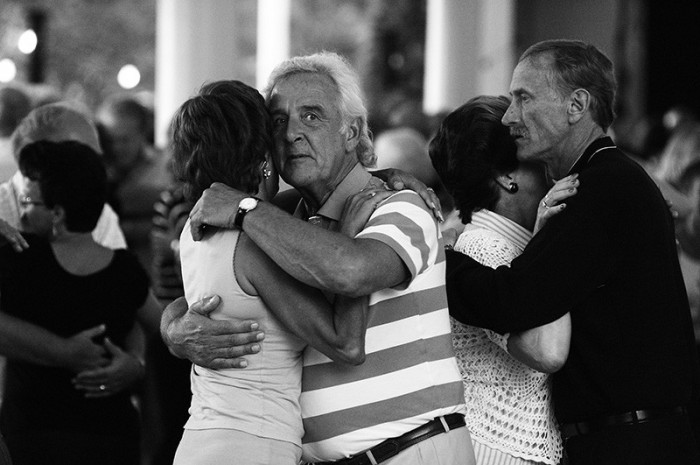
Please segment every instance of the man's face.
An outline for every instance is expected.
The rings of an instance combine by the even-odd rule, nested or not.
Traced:
[[[295,188],[315,194],[318,199],[334,189],[346,173],[345,167],[354,163],[354,153],[349,153],[346,149],[346,136],[341,133],[342,119],[338,106],[339,94],[334,84],[327,76],[311,73],[298,73],[290,76],[279,82],[272,91],[269,106],[273,121],[273,132],[276,150],[275,162],[282,178]]]
[[[40,236],[47,237],[51,234],[53,227],[53,211],[45,206],[38,182],[29,179],[24,176],[23,183],[23,187],[21,191],[19,202],[20,206],[20,227],[22,231],[35,234]]]
[[[512,101],[502,120],[503,124],[510,127],[510,134],[514,136],[518,151],[517,156],[522,161],[536,161],[545,162],[559,156],[558,152],[570,128],[567,115],[568,100],[560,95],[549,72],[550,66],[546,58],[535,58],[534,60],[526,59],[516,66],[510,86]]]

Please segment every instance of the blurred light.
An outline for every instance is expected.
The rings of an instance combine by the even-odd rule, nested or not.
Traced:
[[[18,40],[18,48],[22,53],[27,54],[31,54],[35,50],[37,46],[38,40],[37,36],[34,30],[28,29],[23,32],[20,36]]]
[[[140,73],[137,67],[131,64],[127,64],[120,69],[117,79],[120,86],[125,89],[132,89],[138,85],[141,78]]]
[[[17,72],[16,66],[13,60],[9,59],[2,59],[0,62],[0,82],[5,83],[12,81],[15,77]]]

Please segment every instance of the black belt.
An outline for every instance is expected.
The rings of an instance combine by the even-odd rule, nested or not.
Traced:
[[[376,465],[396,455],[400,452],[422,441],[438,434],[444,433],[456,428],[465,427],[465,422],[464,415],[455,413],[436,418],[426,424],[395,438],[388,439],[384,441],[364,452],[348,458],[333,462],[326,462],[315,464],[318,465]]]
[[[677,416],[687,415],[685,407],[673,407],[675,408],[659,409],[637,410],[609,416],[602,417],[584,422],[571,423],[562,425],[560,429],[564,438],[568,438],[600,431],[610,427],[641,424],[655,420]]]

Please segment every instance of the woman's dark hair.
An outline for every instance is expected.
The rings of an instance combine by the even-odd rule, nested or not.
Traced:
[[[272,151],[271,122],[263,98],[257,90],[239,81],[226,80],[205,84],[196,96],[189,99],[177,110],[172,122],[172,143],[175,173],[178,179],[184,182],[188,199],[195,202],[213,182],[219,182],[248,193],[256,193],[262,178],[261,166],[267,153]]]
[[[53,208],[58,205],[65,209],[65,227],[72,232],[90,232],[95,228],[106,202],[106,172],[102,159],[91,147],[75,141],[51,142],[42,140],[25,145],[19,153],[19,168],[23,175],[38,183],[46,208]]]
[[[433,165],[446,189],[453,198],[463,223],[468,223],[471,219],[471,213],[484,208],[493,209],[500,193],[495,178],[500,175],[511,172],[517,168],[516,147],[509,133],[509,129],[500,122],[510,103],[508,97],[480,96],[472,99],[446,116],[429,145],[429,152]]]

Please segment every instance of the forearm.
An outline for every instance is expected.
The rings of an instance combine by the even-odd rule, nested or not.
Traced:
[[[68,345],[67,340],[45,329],[5,313],[0,312],[0,354],[8,358],[45,366],[62,367],[69,365]]]
[[[498,271],[480,264],[463,253],[447,251],[447,292],[450,315],[460,322],[482,328],[487,328],[502,334],[523,331],[546,324],[560,317],[563,312],[552,314],[542,305],[534,311],[524,310],[525,305],[530,303],[519,294],[518,290],[504,282],[503,277],[498,276]],[[542,300],[538,298],[533,298],[534,303]],[[505,274],[510,271],[505,269]]]
[[[337,296],[335,301],[333,319],[336,337],[335,345],[336,349],[342,356],[344,362],[356,365],[363,363],[365,359],[365,338],[367,323],[367,314],[369,298],[366,296],[354,298],[342,296]]]
[[[568,313],[555,321],[533,329],[511,335],[508,340],[508,351],[516,359],[536,370],[547,373],[557,372],[564,364],[568,357],[571,333],[571,321],[570,314]]]
[[[336,294],[349,294],[359,292],[369,284],[367,277],[368,270],[363,261],[363,252],[355,240],[342,234],[328,231],[295,218],[268,203],[261,202],[257,208],[247,215],[243,224],[243,229],[264,252],[286,272],[300,281],[316,288]]]
[[[187,311],[187,301],[182,297],[175,300],[164,309],[161,316],[160,325],[160,331],[161,337],[171,353],[180,358],[186,358],[186,354],[181,345],[178,345],[179,339],[177,336],[186,336],[178,332],[175,326],[176,321],[182,318]]]

